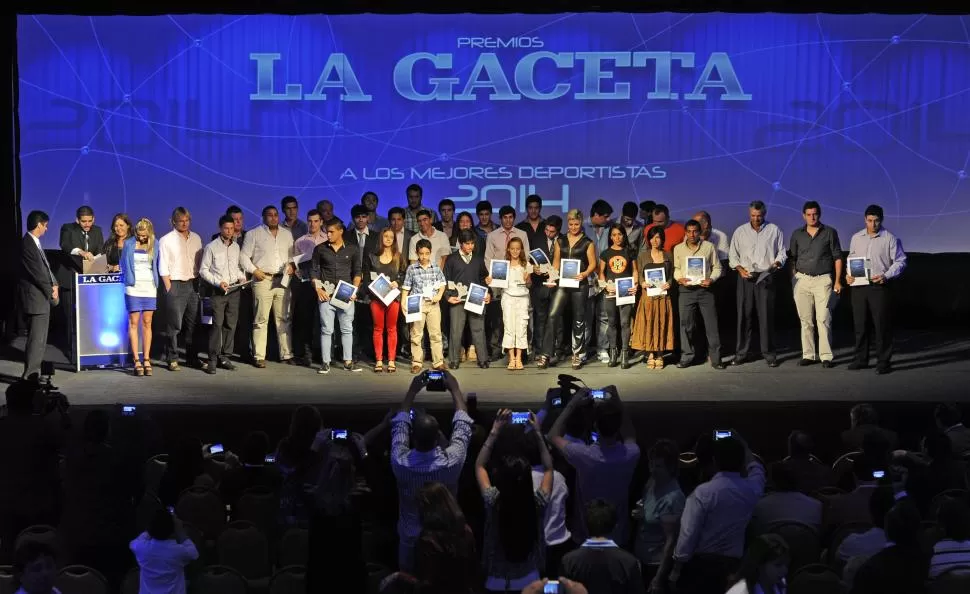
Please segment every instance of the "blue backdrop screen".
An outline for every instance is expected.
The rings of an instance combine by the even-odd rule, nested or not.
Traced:
[[[816,199],[848,247],[848,234],[862,226],[862,211],[871,201],[884,205],[887,224],[911,251],[967,251],[970,222],[970,19],[947,16],[654,14],[565,14],[555,15],[154,16],[135,17],[20,16],[18,30],[23,208],[47,210],[56,224],[69,221],[80,203],[93,205],[103,226],[116,211],[151,218],[163,233],[174,205],[190,207],[195,229],[208,234],[228,204],[241,204],[253,226],[262,207],[292,193],[305,211],[322,198],[331,199],[342,218],[367,189],[380,194],[380,211],[405,202],[405,186],[420,183],[429,206],[448,196],[463,211],[483,199],[524,210],[524,197],[534,192],[544,197],[546,214],[588,206],[602,196],[617,208],[625,201],[650,199],[668,204],[677,220],[707,208],[717,227],[730,231],[747,219],[745,204],[757,198],[769,204],[769,217],[789,232],[799,223],[802,202]]]

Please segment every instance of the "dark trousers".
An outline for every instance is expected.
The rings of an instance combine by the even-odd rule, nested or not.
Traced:
[[[315,331],[319,314],[318,299],[313,283],[298,281],[291,282],[293,315],[292,331],[293,339],[292,346],[294,357],[305,358],[308,362],[312,360],[314,343],[318,341],[319,333]]]
[[[722,594],[729,589],[728,579],[740,567],[740,560],[733,558],[717,555],[699,554],[693,557],[683,566],[676,590],[677,594]]]
[[[354,304],[355,309],[354,324],[354,358],[359,361],[369,357],[372,361],[377,359],[373,351],[373,337],[374,323],[370,307],[370,300],[366,298],[365,303],[358,299]]]
[[[471,336],[471,340],[476,350],[476,354],[479,364],[488,361],[488,354],[485,339],[484,321],[485,316],[466,311],[463,304],[449,304],[449,329],[450,333],[448,349],[448,359],[451,365],[459,363],[462,346],[461,338],[467,321]],[[485,306],[486,315],[490,308],[501,309],[496,302]]]
[[[234,350],[236,354],[240,359],[249,361],[253,360],[252,334],[254,319],[254,300],[252,294],[252,290],[250,286],[241,290],[239,309],[235,333]]]
[[[692,363],[695,356],[695,343],[694,338],[697,328],[697,315],[701,316],[705,328],[710,359],[712,364],[716,365],[721,362],[721,354],[717,315],[714,296],[710,289],[704,288],[693,288],[683,287],[679,292],[679,303],[681,346],[681,361]]]
[[[209,365],[215,365],[220,360],[228,359],[234,351],[235,331],[239,316],[240,292],[235,291],[227,295],[221,294],[212,295],[209,299],[212,309],[213,322],[210,331],[208,343]]]
[[[748,356],[750,348],[753,318],[756,311],[758,317],[761,353],[768,362],[773,361],[776,357],[773,339],[775,323],[775,294],[774,275],[770,274],[764,281],[757,283],[753,280],[738,278],[736,292],[737,314],[737,344],[735,360],[743,360]]]
[[[588,286],[582,285],[578,288],[559,288],[552,299],[549,314],[549,318],[544,333],[542,353],[551,358],[554,354],[556,321],[560,319],[567,308],[571,310],[573,320],[571,336],[572,355],[583,357],[587,331],[587,325],[586,308],[588,292]]]
[[[547,545],[546,550],[546,564],[545,568],[540,568],[540,575],[554,581],[561,575],[561,562],[563,557],[577,548],[577,544],[570,538],[565,541],[556,545]]]
[[[532,315],[530,319],[532,327],[531,344],[533,353],[542,353],[542,343],[546,324],[549,318],[549,310],[553,293],[556,288],[544,286],[542,283],[546,277],[533,276],[530,292],[530,299],[532,310]]]
[[[171,289],[165,296],[165,308],[167,343],[166,348],[166,358],[168,362],[178,361],[178,337],[184,330],[187,362],[194,362],[198,360],[198,354],[193,345],[193,338],[197,320],[200,314],[200,301],[195,281],[178,281],[172,280]]]
[[[50,319],[50,309],[46,313],[36,314],[27,314],[26,319],[28,332],[25,347],[25,362],[22,378],[26,379],[34,375],[39,376],[46,350]]]
[[[615,298],[603,298],[603,306],[607,319],[608,325],[607,329],[608,349],[617,348],[617,328],[619,325],[621,342],[618,347],[622,350],[629,349],[631,329],[631,318],[635,305],[629,304],[617,306]]]
[[[878,367],[883,368],[890,367],[893,344],[893,334],[890,293],[887,285],[870,285],[851,288],[851,302],[855,334],[855,349],[854,358],[857,363],[868,365],[870,345],[874,333],[874,340]],[[870,315],[872,320],[872,331],[867,322]]]

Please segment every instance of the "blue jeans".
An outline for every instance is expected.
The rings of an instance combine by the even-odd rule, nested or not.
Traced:
[[[348,309],[343,310],[334,306],[328,301],[319,303],[319,310],[321,325],[321,351],[322,361],[327,364],[331,363],[332,347],[332,336],[334,332],[334,321],[336,316],[340,329],[343,361],[353,360],[353,324],[355,308],[353,304]]]

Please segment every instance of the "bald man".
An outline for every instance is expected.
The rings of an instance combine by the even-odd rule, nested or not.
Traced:
[[[729,248],[730,244],[726,233],[712,227],[711,217],[708,212],[703,210],[698,212],[691,218],[701,224],[701,238],[712,243],[716,248],[719,260],[726,261],[729,259]]]

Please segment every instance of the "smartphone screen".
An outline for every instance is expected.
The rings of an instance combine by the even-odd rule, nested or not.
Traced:
[[[605,398],[605,391],[603,390],[592,390],[590,393],[592,398],[595,399],[600,400]]]
[[[879,479],[884,478],[885,474],[885,471],[881,470],[876,470],[872,472],[872,477],[875,479]]]
[[[561,594],[560,586],[558,581],[549,580],[543,587],[543,594]]]
[[[348,439],[348,430],[344,429],[334,429],[331,433],[331,439],[335,440],[342,439]]]
[[[276,459],[276,456],[272,454],[267,454],[264,459],[264,463],[268,463],[270,464],[275,463]]]
[[[714,431],[714,439],[717,440],[732,437],[732,430],[719,429]]]
[[[134,416],[136,410],[136,406],[132,405],[122,405],[122,416]]]
[[[527,424],[529,420],[529,412],[513,412],[511,420],[512,424]]]
[[[167,510],[170,514],[174,515],[175,511],[175,509],[173,506],[169,506],[168,505]]]
[[[562,399],[561,397],[557,397],[552,399],[551,404],[554,407],[561,407],[562,405]]]
[[[216,454],[224,452],[224,448],[222,444],[213,444],[210,446],[209,453],[212,454]]]
[[[591,442],[594,443],[598,443],[599,436],[597,432],[591,432]]]

